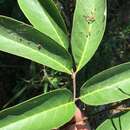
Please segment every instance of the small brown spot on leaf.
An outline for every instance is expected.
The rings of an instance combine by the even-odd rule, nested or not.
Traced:
[[[89,24],[93,23],[96,19],[96,17],[94,15],[86,16],[85,15],[83,16],[88,23]]]
[[[39,43],[37,46],[38,50],[41,50],[42,47]]]

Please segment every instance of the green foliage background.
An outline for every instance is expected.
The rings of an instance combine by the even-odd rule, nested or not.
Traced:
[[[0,94],[1,92],[0,101],[0,109],[19,103],[37,95],[41,93],[45,93],[48,91],[55,89],[59,86],[62,88],[70,86],[71,82],[67,76],[61,73],[39,65],[37,64],[21,58],[0,52]],[[108,20],[107,27],[104,38],[98,50],[95,55],[89,63],[83,69],[80,73],[78,79],[80,81],[78,86],[80,86],[88,79],[95,74],[110,67],[130,60],[130,55],[130,9],[129,11],[130,4],[129,0],[108,0]],[[25,18],[18,5],[16,0],[0,0],[0,14],[12,17],[19,20],[28,23],[30,22]],[[57,5],[61,10],[68,26],[69,30],[71,30],[72,24],[73,11],[74,3],[72,3],[72,0],[55,0]],[[91,108],[95,111],[90,113],[92,114],[97,111],[98,111],[102,108]],[[100,122],[97,115],[97,125]],[[81,106],[82,108],[82,103]]]

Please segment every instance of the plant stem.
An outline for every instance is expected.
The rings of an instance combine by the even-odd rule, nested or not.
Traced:
[[[73,98],[75,102],[76,99],[76,72],[73,72],[72,74],[73,86]]]

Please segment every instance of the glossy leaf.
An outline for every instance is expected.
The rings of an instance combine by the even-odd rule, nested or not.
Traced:
[[[54,20],[65,33],[67,33],[67,28],[64,20],[62,16],[64,14],[62,14],[60,9],[56,6],[59,6],[55,4],[54,0],[43,0],[45,1],[39,0],[40,3],[41,1],[42,6],[46,9],[48,13]]]
[[[15,106],[11,108],[9,108],[0,112],[0,130],[50,130],[53,128],[57,128],[61,126],[67,122],[74,116],[75,110],[75,105],[73,101],[72,102],[72,97],[71,92],[65,89],[60,89],[62,90],[57,90],[52,92],[46,93],[48,94],[38,96],[32,99]]]
[[[81,89],[81,95],[80,99],[85,103],[91,105],[101,105],[110,103],[124,100],[130,98],[130,62],[124,64],[122,64],[109,69],[102,72],[96,75],[86,82]]]
[[[130,130],[130,112],[128,112],[120,116],[114,117],[110,119],[108,119],[99,126],[96,130]]]
[[[59,71],[65,72],[71,74],[72,64],[70,55],[68,54],[66,50],[59,45],[54,41],[45,35],[39,32],[30,26],[12,19],[2,16],[0,16],[0,50],[8,53],[23,57],[31,60],[36,62],[47,66]]]
[[[104,33],[106,22],[106,0],[77,0],[76,4],[76,8],[74,14],[73,22],[72,37],[71,41],[72,45],[72,50],[76,64],[77,68],[77,71],[79,71],[91,58],[94,54],[98,47],[100,43]]]
[[[66,29],[64,22],[59,13],[58,10],[54,4],[55,3],[51,0],[18,0],[20,7],[28,19],[34,27],[35,28],[41,32],[47,35],[57,42],[58,43],[63,47],[67,49],[69,45],[68,42],[67,34],[65,32],[65,27]]]

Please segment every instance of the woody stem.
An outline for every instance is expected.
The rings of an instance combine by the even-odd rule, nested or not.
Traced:
[[[76,99],[76,72],[73,72],[72,74],[73,86],[73,98],[75,102]]]

